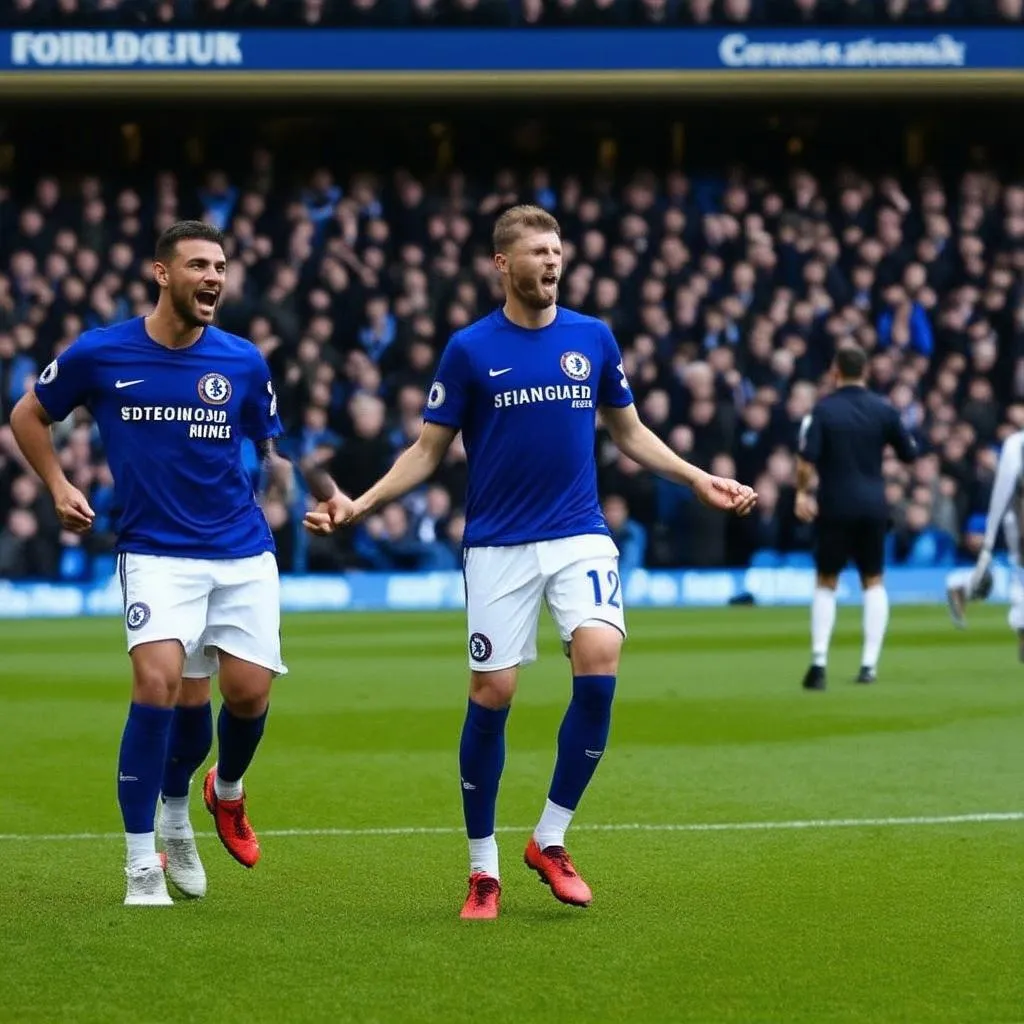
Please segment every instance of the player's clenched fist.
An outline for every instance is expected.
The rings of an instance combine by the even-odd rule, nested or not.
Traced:
[[[356,521],[356,507],[354,502],[345,495],[339,491],[327,500],[319,502],[315,508],[306,513],[303,523],[304,527],[312,533],[319,535],[327,535],[342,527]]]
[[[704,505],[724,511],[732,512],[739,516],[746,516],[753,510],[757,501],[757,495],[752,488],[736,481],[707,474],[701,477],[693,487]]]
[[[89,530],[94,522],[95,514],[83,493],[66,481],[54,491],[53,496],[56,512],[62,527],[76,533],[83,533]]]

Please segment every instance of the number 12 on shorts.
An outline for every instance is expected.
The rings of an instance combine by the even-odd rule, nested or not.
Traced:
[[[601,573],[597,570],[590,570],[587,574],[593,585],[595,606],[600,606],[606,603],[609,607],[620,608],[620,603],[618,597],[620,589],[620,580],[618,574],[613,570],[608,570],[606,574],[607,592],[606,599],[602,592],[602,585]]]

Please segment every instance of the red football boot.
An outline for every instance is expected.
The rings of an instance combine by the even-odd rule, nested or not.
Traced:
[[[216,765],[208,771],[204,781],[204,800],[208,810],[214,818],[216,830],[221,842],[234,859],[247,868],[252,868],[260,858],[260,849],[257,837],[246,815],[244,794],[239,800],[224,800],[217,797],[215,789]]]
[[[592,890],[578,874],[566,849],[561,846],[550,846],[541,850],[535,839],[531,837],[524,854],[524,860],[528,867],[537,872],[541,881],[547,884],[556,898],[563,903],[584,907],[589,906],[592,900]]]
[[[483,872],[478,872],[471,875],[469,879],[469,893],[460,914],[462,920],[475,919],[496,919],[499,913],[501,888],[499,880]]]

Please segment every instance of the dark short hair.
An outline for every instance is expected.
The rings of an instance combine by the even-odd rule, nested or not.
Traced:
[[[837,369],[841,378],[845,380],[859,380],[864,376],[868,359],[867,354],[863,348],[852,342],[844,342],[837,349],[835,360]]]
[[[195,220],[176,221],[160,235],[155,247],[155,260],[165,264],[173,260],[178,243],[190,240],[199,240],[213,242],[223,247],[225,240],[224,233],[206,222]]]
[[[493,228],[492,241],[494,253],[506,253],[522,233],[530,230],[556,233],[561,239],[561,231],[557,220],[543,208],[533,205],[522,204],[511,207],[499,216]]]

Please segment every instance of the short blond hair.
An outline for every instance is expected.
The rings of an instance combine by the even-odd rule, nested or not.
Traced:
[[[555,217],[537,205],[521,204],[512,207],[500,215],[493,228],[492,241],[494,253],[506,253],[525,231],[553,232],[561,238],[561,229]]]

